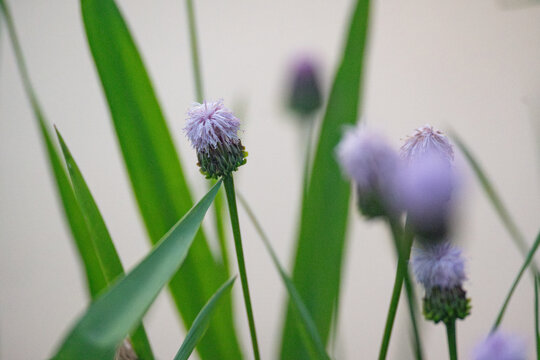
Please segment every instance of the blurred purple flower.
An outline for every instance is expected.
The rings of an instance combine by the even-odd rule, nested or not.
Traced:
[[[458,184],[458,179],[454,168],[448,164],[447,160],[435,154],[426,154],[413,160],[403,167],[396,181],[396,185],[400,198],[400,206],[407,212],[408,220],[418,234],[426,238],[442,238],[446,234],[451,217]]]
[[[431,125],[426,125],[415,130],[415,133],[407,138],[400,151],[401,157],[408,161],[413,161],[426,155],[431,156],[436,154],[444,158],[450,163],[454,160],[454,154],[452,146],[447,137],[439,130],[435,129]]]
[[[414,249],[412,264],[413,271],[417,281],[422,284],[428,294],[433,288],[438,287],[442,289],[450,289],[462,286],[462,283],[466,280],[466,276],[464,266],[464,261],[461,255],[461,250],[453,246],[445,240],[444,242],[433,244],[424,244],[420,247]]]
[[[295,61],[290,71],[289,97],[288,102],[290,108],[303,117],[310,115],[319,109],[322,104],[322,97],[319,82],[318,70],[314,61],[311,57],[305,56]]]
[[[240,139],[237,134],[240,124],[239,120],[235,117],[231,111],[225,107],[222,99],[215,102],[194,103],[189,111],[184,130],[193,147],[199,152],[208,153],[210,149],[215,149],[220,145],[235,145],[240,143]]]
[[[521,337],[505,333],[499,330],[497,330],[477,345],[473,352],[472,360],[526,360],[526,343]]]
[[[338,159],[344,172],[354,181],[358,192],[358,198],[360,209],[364,214],[370,217],[384,215],[395,210],[394,202],[394,180],[399,164],[399,158],[397,154],[380,134],[360,127],[348,129],[337,148]]]

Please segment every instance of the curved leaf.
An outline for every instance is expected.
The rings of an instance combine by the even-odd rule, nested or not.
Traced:
[[[236,277],[233,277],[220,287],[201,310],[197,316],[185,338],[174,360],[187,360],[197,344],[203,337],[208,328],[211,318],[214,313],[217,304],[222,297],[231,289]]]
[[[69,333],[54,359],[63,360],[99,360],[112,358],[118,345],[139,322],[157,296],[159,292],[176,272],[186,257],[198,229],[221,184],[221,180],[164,236],[147,257],[128,274],[92,303],[88,309]]]

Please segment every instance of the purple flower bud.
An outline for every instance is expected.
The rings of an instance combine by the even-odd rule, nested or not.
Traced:
[[[295,62],[291,69],[290,80],[289,107],[301,116],[304,117],[313,113],[321,107],[322,103],[322,97],[319,83],[317,67],[313,60],[309,57],[303,57]]]
[[[454,168],[443,158],[435,154],[426,154],[411,161],[400,173],[396,185],[399,189],[400,203],[401,207],[407,212],[408,220],[417,234],[426,239],[440,239],[446,235],[451,218],[458,182],[457,175]]]
[[[412,261],[412,265],[416,280],[424,286],[426,292],[423,301],[423,313],[426,319],[436,323],[440,322],[449,323],[453,322],[457,319],[465,319],[470,313],[470,299],[468,299],[462,285],[466,278],[464,267],[464,262],[459,249],[451,246],[450,242],[443,242],[434,244],[423,244],[423,246],[415,249]]]
[[[464,266],[464,261],[461,255],[461,251],[458,247],[453,247],[448,241],[434,244],[424,244],[420,247],[414,249],[412,261],[413,271],[417,281],[423,285],[428,293],[435,287],[446,289],[461,287],[466,278]]]
[[[381,135],[372,131],[357,127],[347,131],[337,148],[338,159],[343,170],[355,183],[358,194],[358,201],[360,209],[366,216],[371,217],[386,215],[394,211],[394,180],[399,163],[399,158],[396,152],[389,146]]]
[[[526,343],[521,337],[505,333],[499,330],[497,330],[477,345],[473,352],[473,360],[526,360]]]
[[[413,135],[408,137],[401,149],[401,157],[408,161],[413,161],[426,155],[430,156],[437,155],[441,156],[450,163],[452,163],[454,156],[453,148],[447,137],[439,130],[435,129],[429,125],[425,125],[425,126],[418,128]]]
[[[230,110],[225,107],[222,100],[214,102],[204,102],[203,104],[195,103],[189,111],[184,130],[192,145],[196,150],[201,172],[209,178],[216,178],[228,175],[246,162],[245,158],[247,154],[244,149],[238,136],[238,131],[240,123]]]

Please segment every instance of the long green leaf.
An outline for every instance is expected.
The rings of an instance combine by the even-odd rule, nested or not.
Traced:
[[[504,315],[505,311],[516,288],[523,274],[533,259],[534,255],[536,251],[540,245],[540,232],[539,232],[533,245],[529,251],[524,262],[517,275],[505,299],[492,328],[492,332],[497,329],[501,322]]]
[[[338,300],[340,285],[342,258],[344,246],[350,193],[350,185],[344,181],[334,155],[344,125],[353,124],[357,121],[368,26],[369,0],[358,0],[353,13],[343,55],[332,87],[322,125],[306,196],[303,200],[299,235],[293,273],[293,279],[298,290],[313,318],[323,342],[327,343],[334,305]],[[309,358],[300,340],[293,309],[289,305],[282,339],[281,358],[298,360]]]
[[[97,256],[98,265],[105,279],[107,286],[113,283],[116,279],[124,274],[124,270],[106,225],[83,176],[62,137],[59,131],[55,129],[60,143],[76,197],[81,209],[89,231],[93,247]],[[140,324],[131,335],[131,341],[133,348],[139,359],[150,360],[154,358],[144,327]]]
[[[92,238],[84,217],[58,153],[48,129],[48,126],[32,86],[10,12],[5,2],[0,0],[0,8],[6,20],[10,37],[25,90],[29,99],[42,136],[63,208],[71,233],[84,267],[89,291],[91,298],[95,298],[99,292],[106,288],[109,282],[100,265],[100,260],[95,248],[92,243]],[[142,360],[153,360],[153,354],[144,328],[141,324],[133,333],[131,339],[134,349]]]
[[[89,45],[107,99],[119,142],[132,185],[142,216],[153,244],[192,206],[193,202],[181,168],[180,163],[164,118],[140,55],[120,12],[113,0],[81,0],[82,14]],[[197,236],[180,273],[171,280],[170,287],[173,297],[188,329],[205,302],[227,278],[223,265],[214,259],[201,230]],[[230,296],[226,295],[223,310],[219,312],[198,348],[202,359],[240,359],[241,355],[233,323]]]
[[[245,198],[239,193],[238,198],[243,206],[247,214],[254,226],[257,232],[261,238],[280,276],[282,281],[288,292],[292,303],[299,315],[302,328],[306,332],[307,336],[302,336],[302,340],[308,340],[303,342],[307,349],[312,348],[313,358],[320,359],[331,359],[326,352],[324,344],[321,339],[315,324],[300,295],[293,282],[290,278],[281,264],[268,238],[261,225]]]
[[[540,360],[540,328],[539,305],[539,282],[538,278],[535,278],[534,289],[535,293],[534,298],[534,302],[535,334],[536,356],[537,360]]]
[[[192,244],[196,233],[221,184],[219,181],[157,244],[148,256],[128,274],[111,287],[92,304],[69,333],[63,343],[54,359],[71,360],[100,360],[112,358],[116,348],[141,319],[157,296],[159,292],[177,271],[185,259]]]
[[[214,313],[217,304],[222,297],[231,289],[236,277],[233,277],[220,287],[201,310],[197,316],[185,338],[174,360],[187,360],[197,344],[203,337],[208,328],[211,318]]]
[[[67,175],[58,152],[51,137],[47,123],[33,88],[28,72],[23,54],[9,9],[4,0],[0,0],[0,9],[6,21],[8,32],[14,51],[17,63],[25,91],[29,99],[46,151],[66,219],[74,241],[84,266],[90,295],[94,297],[98,291],[106,286],[105,279],[99,268],[93,265],[98,263],[96,254],[91,245],[90,236]]]
[[[496,211],[499,217],[514,241],[516,245],[523,255],[526,255],[528,251],[528,246],[523,235],[520,231],[504,205],[500,197],[495,190],[489,179],[472,153],[457,134],[453,133],[452,138],[456,144],[460,149],[469,163],[480,183],[492,205]]]

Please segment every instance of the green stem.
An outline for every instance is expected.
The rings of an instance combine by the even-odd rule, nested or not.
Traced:
[[[534,255],[540,244],[540,232],[536,238],[535,242],[527,254],[526,259],[516,277],[509,291],[501,308],[493,326],[490,332],[494,332],[497,329],[501,322],[506,309],[515,290],[523,274],[533,259]]]
[[[417,313],[418,305],[417,305],[415,292],[411,282],[411,279],[408,272],[406,277],[405,275],[404,281],[407,298],[408,307],[410,315],[412,328],[413,332],[413,336],[415,355],[416,360],[423,360],[423,352],[419,332],[417,321]]]
[[[411,236],[403,237],[403,231],[397,219],[389,219],[389,224],[392,232],[394,243],[398,257],[398,261],[393,290],[384,331],[383,338],[381,345],[378,359],[382,360],[386,358],[391,335],[402,289],[405,278],[409,278],[407,265],[411,250],[413,237]],[[415,324],[413,327],[417,344],[421,343],[420,342]],[[412,314],[413,323],[416,324],[414,316],[414,310]],[[413,294],[408,294],[409,301],[411,301],[410,296]]]
[[[535,278],[535,283],[534,289],[535,293],[534,302],[535,326],[535,336],[536,348],[537,360],[540,360],[540,336],[539,315],[539,288],[538,284],[540,280],[537,278]]]
[[[238,216],[233,176],[232,174],[223,178],[225,189],[227,197],[231,222],[235,244],[236,252],[242,287],[246,311],[247,314],[253,349],[255,360],[260,360],[260,357],[256,332],[255,324],[252,307],[248,284],[247,274],[245,264]]]
[[[192,0],[186,0],[186,7],[188,19],[191,51],[192,62],[195,85],[196,94],[198,103],[204,101],[204,93],[203,89],[201,72],[200,67],[200,62],[197,37],[196,21],[193,4]]]
[[[448,344],[449,354],[450,360],[456,360],[458,359],[457,354],[456,333],[455,319],[446,323],[445,322],[447,333]]]
[[[306,141],[304,165],[303,174],[302,188],[303,192],[302,194],[303,198],[302,200],[306,198],[307,194],[308,187],[311,168],[312,141],[314,129],[315,128],[313,119],[302,119],[302,122],[307,124],[306,135]]]

